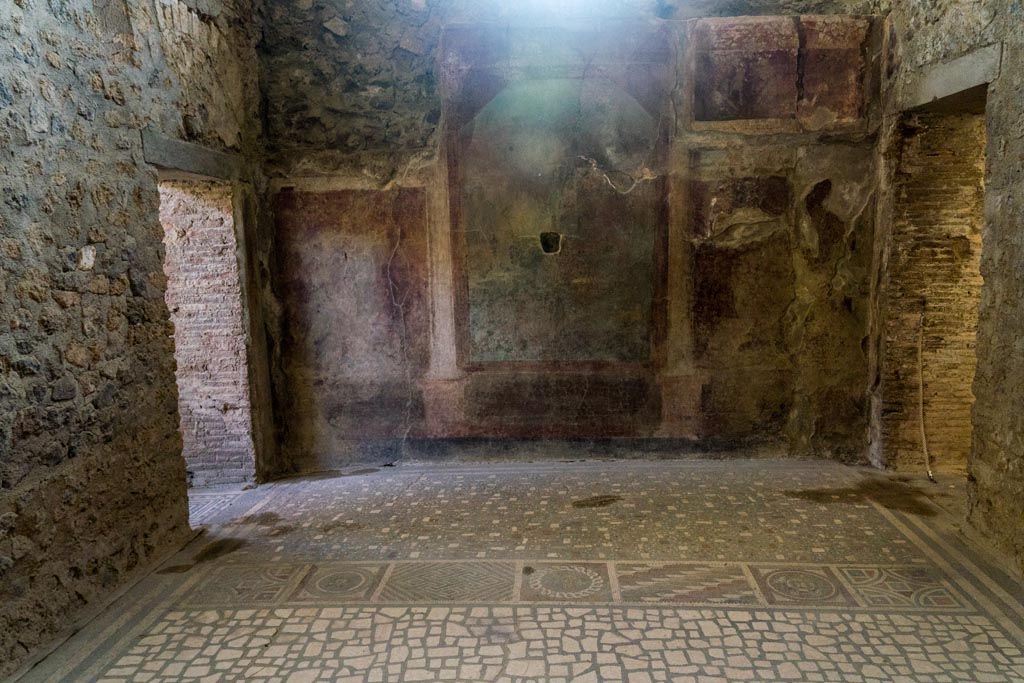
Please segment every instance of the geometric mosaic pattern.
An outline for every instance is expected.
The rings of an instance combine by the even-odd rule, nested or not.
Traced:
[[[260,565],[258,566],[230,566],[214,569],[197,588],[188,597],[186,604],[198,606],[223,605],[256,605],[277,602],[284,599],[296,586],[304,571],[302,566]]]
[[[752,573],[768,605],[777,606],[822,606],[851,608],[856,605],[852,596],[843,585],[836,574],[828,567],[793,566],[789,567],[752,568]]]
[[[757,605],[760,601],[743,566],[669,563],[665,564],[633,564],[625,563],[616,566],[622,599],[628,602],[646,602],[666,604],[712,604]]]
[[[194,528],[204,525],[214,519],[231,505],[241,492],[201,492],[190,489],[188,502],[189,506],[189,517],[190,525]]]
[[[613,597],[607,564],[603,563],[560,563],[531,563],[523,568],[523,576],[520,600],[527,602],[592,603],[605,603],[613,601]]]
[[[994,572],[935,515],[885,507],[906,493],[879,475],[830,463],[744,461],[640,462],[396,467],[351,476],[285,480],[216,500],[204,493],[191,507],[206,518],[207,534],[139,584],[53,655],[31,669],[19,683],[328,683],[403,683],[407,681],[489,681],[504,683],[699,683],[745,681],[868,683],[1024,683],[1024,587]],[[863,492],[887,493],[876,501]]]
[[[963,608],[967,606],[936,570],[926,567],[845,567],[837,569],[840,575],[864,605],[872,607],[905,608],[915,608],[935,610]]]
[[[310,567],[301,582],[289,597],[289,602],[310,602],[316,604],[343,602],[368,602],[378,587],[386,569],[384,564],[331,564]]]
[[[513,586],[513,567],[507,563],[405,563],[395,565],[381,594],[382,601],[389,602],[506,602],[511,599]]]
[[[937,570],[919,567],[865,566],[841,567],[769,566],[734,564],[522,561],[518,562],[403,562],[389,563],[334,563],[309,566],[281,565],[223,565],[201,579],[184,601],[190,605],[264,606],[270,604],[311,604],[506,603],[712,605],[799,607],[839,607],[852,610],[887,608],[895,612],[924,609],[936,612],[963,611],[971,607]]]

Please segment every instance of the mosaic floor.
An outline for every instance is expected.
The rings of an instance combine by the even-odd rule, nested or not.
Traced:
[[[219,487],[189,491],[189,510],[190,524],[193,529],[205,526],[207,521],[214,520],[224,511],[228,509],[244,491],[235,487]]]
[[[105,683],[234,682],[288,683],[434,681],[667,682],[796,681],[991,682],[1024,681],[1024,588],[990,565],[984,553],[961,545],[951,518],[914,487],[869,471],[824,462],[716,461],[417,466],[355,470],[343,476],[286,480],[248,491],[193,497],[193,521],[205,525],[205,533],[24,677],[23,682],[98,681]]]

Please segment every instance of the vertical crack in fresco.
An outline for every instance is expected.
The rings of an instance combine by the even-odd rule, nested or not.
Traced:
[[[406,398],[403,417],[402,431],[397,456],[401,458],[412,426],[412,418],[413,404],[415,399],[413,378],[408,346],[408,328],[406,322],[406,315],[405,306],[409,291],[405,288],[400,298],[396,295],[400,288],[394,279],[392,269],[394,262],[402,243],[402,225],[399,220],[396,224],[396,231],[395,242],[386,265],[386,274],[391,304],[397,313],[399,325],[399,347],[402,358],[402,363],[406,386]]]

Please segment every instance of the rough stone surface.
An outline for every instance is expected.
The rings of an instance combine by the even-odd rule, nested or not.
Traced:
[[[1018,409],[1024,399],[1024,269],[1020,268],[1024,258],[1024,138],[1020,135],[1024,122],[1024,5],[1018,0],[1001,0],[962,2],[944,0],[930,3],[897,2],[890,20],[884,96],[890,118],[886,127],[895,126],[898,116],[893,105],[920,67],[954,59],[972,50],[1002,42],[1002,62],[999,76],[989,85],[986,110],[985,224],[982,235],[981,271],[984,278],[978,321],[977,372],[974,383],[973,442],[969,467],[970,521],[1010,553],[1024,572],[1024,411]]]
[[[79,609],[117,586],[133,570],[181,541],[188,534],[184,467],[178,425],[171,330],[165,303],[156,172],[144,165],[139,129],[148,126],[219,149],[250,150],[257,138],[254,27],[241,29],[235,19],[254,16],[249,3],[226,2],[218,18],[196,12],[181,2],[17,1],[0,3],[0,320],[0,638],[0,675],[7,673],[58,629],[69,627]]]
[[[261,47],[264,67],[261,81],[267,105],[269,162],[287,176],[344,173],[358,167],[363,178],[383,182],[401,175],[409,160],[431,152],[440,129],[440,73],[436,62],[445,28],[455,25],[491,24],[499,26],[548,27],[575,23],[628,22],[676,24],[696,17],[742,15],[879,15],[888,11],[889,0],[616,0],[553,2],[542,0],[388,0],[383,2],[328,0],[268,0],[266,35]],[[846,94],[849,82],[831,79],[845,68],[849,54],[814,49],[816,30],[811,26],[807,32],[810,59],[804,63],[815,73],[831,80],[809,79],[801,114],[817,99],[815,88]],[[792,35],[792,72],[796,73],[797,40],[792,18],[780,19]]]
[[[861,456],[866,425],[866,360],[861,347],[867,328],[866,294],[873,226],[867,210],[873,200],[873,188],[862,179],[874,169],[870,149],[857,145],[831,147],[813,144],[795,149],[775,147],[702,150],[693,160],[692,208],[698,212],[694,229],[693,341],[696,366],[704,379],[700,394],[701,434],[709,438],[748,438],[758,433],[785,437],[793,451],[855,459]]]
[[[174,327],[176,378],[186,471],[190,485],[199,487],[254,480],[256,469],[248,369],[249,361],[240,282],[231,184],[194,181],[168,181],[160,183],[160,220],[164,230],[164,271],[167,277],[166,300]]]

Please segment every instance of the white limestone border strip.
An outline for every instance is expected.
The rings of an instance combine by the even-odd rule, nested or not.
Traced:
[[[753,574],[753,572],[749,565],[744,563],[741,566],[746,579],[749,585],[751,586],[759,606],[765,606],[768,604],[767,599]]]
[[[395,563],[393,562],[389,562],[376,588],[370,598],[370,603],[379,603],[382,594],[388,581],[391,577],[394,571]]]
[[[518,563],[528,566],[532,564],[620,564],[643,564],[653,566],[685,565],[704,566],[731,567],[748,565],[758,567],[806,567],[810,568],[831,567],[875,567],[882,568],[921,567],[928,568],[934,566],[923,561],[902,563],[894,562],[795,562],[777,561],[717,560],[686,559],[672,560],[631,559],[627,558],[615,559],[602,558],[596,559],[554,558],[549,557],[517,558],[492,557],[484,558],[437,558],[428,556],[415,558],[383,559],[334,560],[319,557],[298,557],[293,561],[288,562],[270,561],[261,561],[256,563],[270,565],[282,564],[347,565],[417,564],[429,563],[434,564],[454,564],[495,563],[514,564]],[[245,564],[253,564],[254,558],[246,557],[241,561],[236,562],[230,559],[231,555],[218,559],[217,567]]]
[[[616,569],[616,562],[610,561],[607,564],[607,571],[613,603],[622,603],[623,601],[621,590]]]

